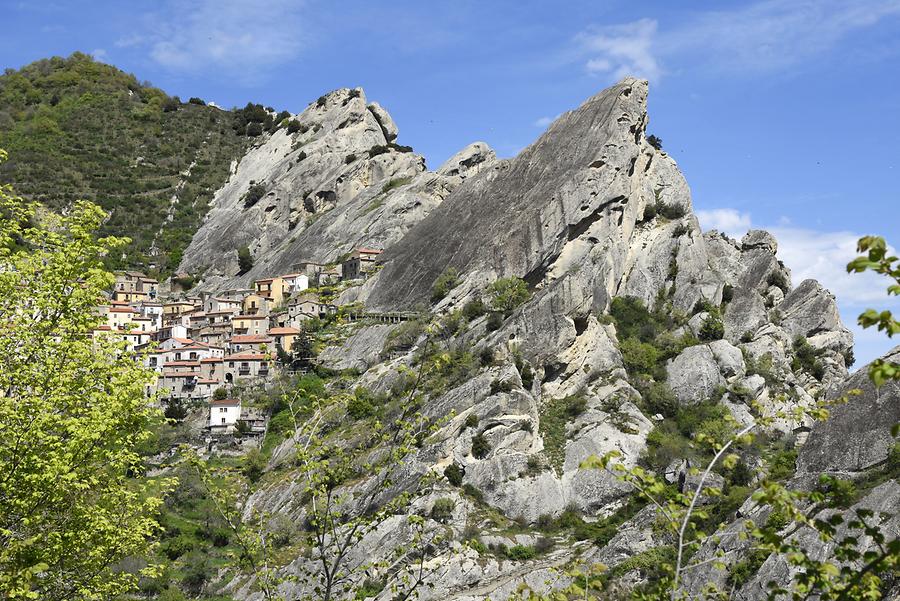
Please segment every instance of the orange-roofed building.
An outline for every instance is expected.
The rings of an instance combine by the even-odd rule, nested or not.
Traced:
[[[297,338],[301,333],[299,329],[292,327],[276,327],[269,329],[268,333],[274,340],[276,346],[281,348],[284,351],[290,353]]]

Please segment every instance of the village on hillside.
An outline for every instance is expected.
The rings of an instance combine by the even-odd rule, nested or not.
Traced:
[[[309,319],[324,319],[336,313],[337,307],[318,290],[364,279],[376,270],[376,260],[382,250],[358,247],[343,263],[333,266],[308,261],[293,264],[292,273],[256,280],[252,289],[223,290],[216,294],[182,295],[165,298],[156,279],[135,271],[117,272],[109,300],[97,309],[104,321],[93,334],[117,337],[157,374],[155,382],[147,387],[147,398],[156,398],[164,408],[207,404],[209,411],[206,429],[210,435],[231,434],[240,429],[243,434],[260,435],[266,431],[266,417],[252,407],[243,406],[238,390],[271,384],[277,374],[307,369],[310,357],[305,356],[303,325]]]

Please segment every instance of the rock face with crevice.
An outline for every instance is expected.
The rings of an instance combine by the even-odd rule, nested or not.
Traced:
[[[244,156],[215,200],[207,222],[185,254],[182,270],[203,272],[206,288],[231,286],[288,271],[292,263],[305,259],[327,262],[360,245],[384,248],[381,270],[364,283],[343,290],[338,303],[360,302],[373,311],[421,310],[425,320],[441,320],[477,300],[488,300],[485,287],[499,278],[518,277],[528,284],[530,299],[501,318],[476,315],[444,336],[445,348],[482,359],[465,378],[424,396],[419,410],[441,424],[405,464],[395,490],[412,488],[422,475],[457,465],[467,496],[443,480],[410,510],[426,515],[438,494],[458,503],[445,526],[455,540],[424,598],[507,598],[524,582],[537,584],[577,555],[613,566],[660,543],[647,509],[636,514],[602,547],[570,541],[531,563],[489,560],[461,544],[464,531],[488,507],[528,528],[569,511],[583,514],[588,521],[612,514],[634,493],[607,472],[582,468],[585,459],[615,451],[628,466],[642,461],[664,416],[648,409],[646,382],[631,372],[622,350],[623,337],[607,314],[612,298],[633,296],[648,307],[662,307],[680,325],[670,334],[683,345],[660,362],[656,377],[665,380],[680,412],[718,404],[740,424],[749,425],[761,415],[773,418],[764,433],[797,441],[809,434],[797,465],[802,472],[852,472],[876,467],[889,453],[885,424],[899,418],[892,388],[883,406],[868,398],[863,420],[837,409],[834,420],[818,425],[789,415],[796,408],[812,407],[830,391],[865,385],[861,374],[846,382],[852,337],[840,320],[833,295],[812,280],[793,288],[789,269],[777,258],[778,242],[767,232],[751,230],[739,242],[717,232],[702,232],[693,212],[690,189],[671,156],[646,141],[648,82],[628,77],[557,119],[540,138],[514,158],[498,160],[484,143],[471,144],[431,173],[417,155],[392,148],[398,129],[383,107],[368,103],[360,90],[338,90],[299,114],[304,133],[277,132]],[[319,355],[324,368],[351,370],[340,385],[388,395],[418,366],[424,338],[407,350],[383,351],[396,325],[360,325]],[[244,507],[305,519],[304,510],[292,501],[297,484],[281,476],[254,492]],[[405,530],[369,533],[351,561],[388,561]],[[248,245],[257,260],[249,273],[237,275],[235,248]],[[452,290],[439,299],[431,295],[435,281],[451,269],[460,275]],[[249,209],[241,198],[251,182],[265,182],[267,193]],[[289,470],[293,440],[277,448],[270,467]],[[228,590],[238,598],[259,598],[248,581],[236,579]],[[282,590],[289,598],[309,592],[289,577]],[[284,569],[284,576],[294,576],[307,560],[301,557]],[[879,490],[871,502],[885,504],[885,491]]]

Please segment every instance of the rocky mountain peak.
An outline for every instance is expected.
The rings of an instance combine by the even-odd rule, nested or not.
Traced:
[[[628,79],[590,98],[581,107],[558,118],[538,140],[512,159],[501,161],[453,194],[385,255],[385,268],[368,300],[375,305],[414,305],[426,298],[433,281],[447,268],[477,273],[482,280],[511,275],[523,277],[537,284],[566,247],[574,251],[576,239],[598,238],[587,231],[604,219],[617,225],[601,235],[614,236],[627,201],[632,194],[630,178],[640,169],[647,170],[652,156],[659,154],[643,140],[646,112],[647,82]],[[639,198],[629,210],[642,210]]]

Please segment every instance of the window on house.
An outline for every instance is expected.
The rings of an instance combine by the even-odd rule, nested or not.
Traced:
[[[221,423],[224,424],[226,423],[226,418],[224,417],[221,418]]]

